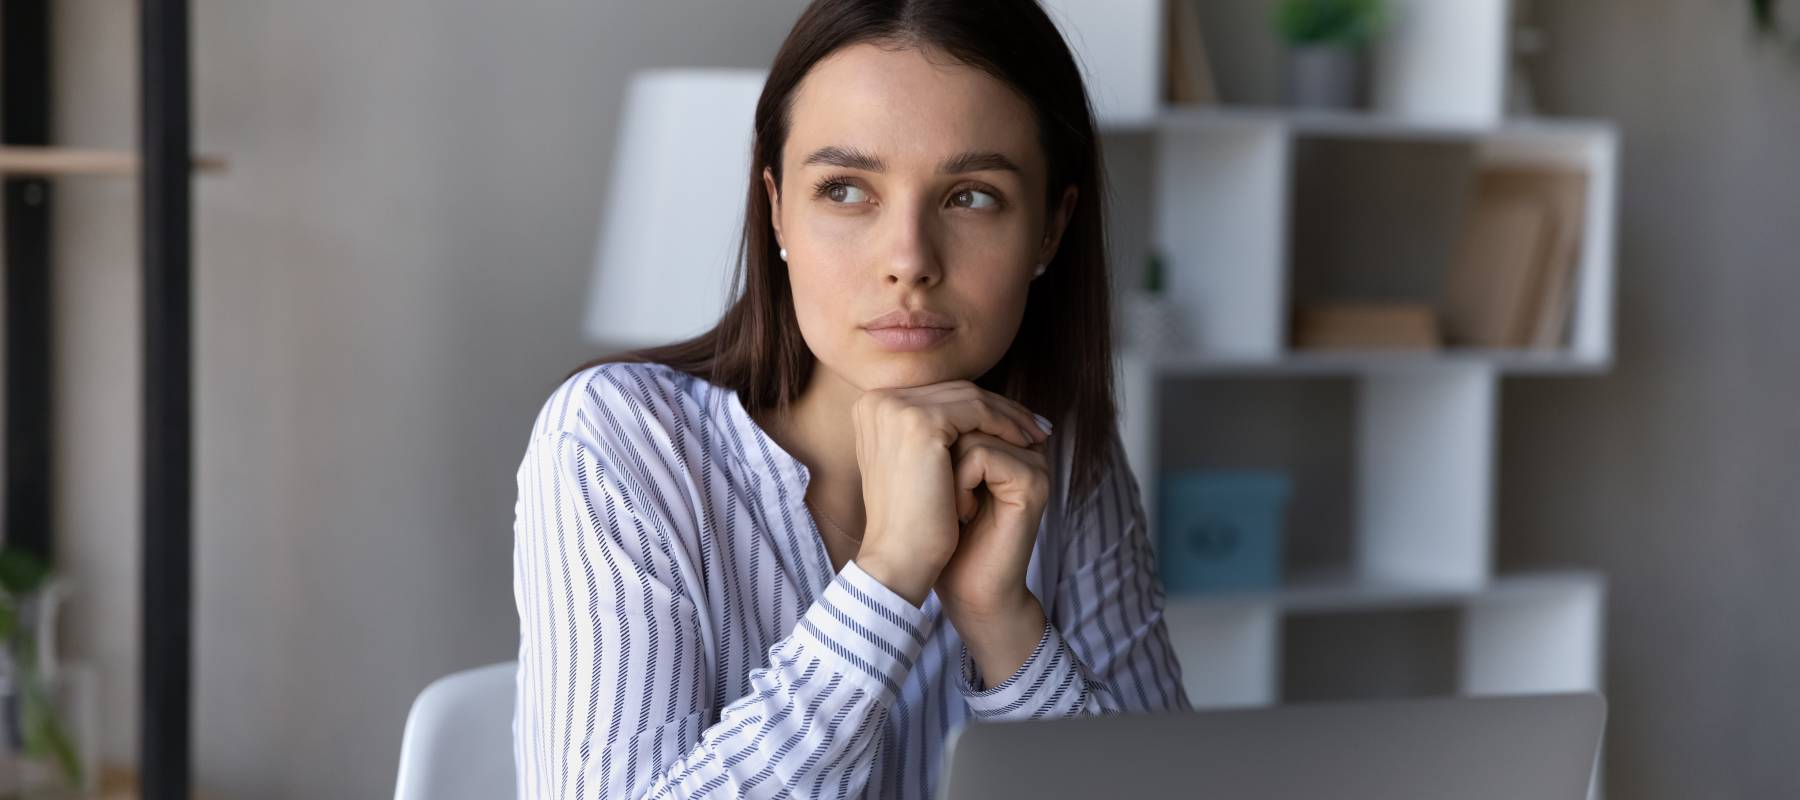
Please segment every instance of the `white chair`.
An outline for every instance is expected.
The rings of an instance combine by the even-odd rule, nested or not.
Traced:
[[[431,682],[415,699],[405,725],[395,793],[396,800],[484,800],[513,797],[516,790],[512,740],[516,663],[510,661],[454,673]]]

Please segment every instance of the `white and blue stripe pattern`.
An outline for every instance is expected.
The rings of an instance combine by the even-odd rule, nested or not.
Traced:
[[[1014,675],[986,688],[933,593],[917,608],[850,562],[836,573],[803,500],[810,473],[755,424],[735,393],[659,364],[605,364],[575,373],[552,394],[537,416],[517,480],[513,587],[521,624],[514,735],[519,797],[570,800],[592,798],[931,797],[948,733],[973,718],[1017,719],[1188,708],[1162,618],[1163,592],[1156,575],[1137,487],[1114,436],[1115,465],[1086,502],[1070,504],[1066,496],[1070,451],[1066,430],[1051,436],[1054,490],[1031,560],[1027,584],[1043,603],[1048,620],[1039,646]]]

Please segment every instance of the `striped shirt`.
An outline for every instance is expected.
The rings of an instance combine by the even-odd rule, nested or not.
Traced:
[[[778,446],[749,415],[736,393],[660,364],[605,364],[583,369],[558,386],[538,413],[517,479],[513,585],[521,626],[513,729],[519,797],[544,798],[931,797],[948,734],[969,719],[1009,720],[1189,708],[1162,617],[1163,589],[1157,580],[1138,490],[1114,431],[1114,464],[1086,503],[1066,502],[1071,440],[1061,428],[1052,437],[1053,490],[1030,561],[1027,584],[1044,605],[1048,623],[1033,653],[1013,675],[986,686],[933,593],[918,608],[849,561],[836,572],[804,501],[809,469]]]

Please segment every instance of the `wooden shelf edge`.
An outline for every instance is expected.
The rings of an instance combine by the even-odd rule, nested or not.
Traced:
[[[0,146],[0,175],[88,175],[111,176],[134,175],[139,171],[139,157],[136,151],[90,148],[17,146]],[[225,171],[226,163],[222,157],[209,155],[195,155],[192,164],[197,173],[217,173]]]

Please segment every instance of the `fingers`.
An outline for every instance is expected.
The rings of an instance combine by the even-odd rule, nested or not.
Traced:
[[[1002,439],[978,432],[972,432],[959,438],[952,448],[959,519],[966,520],[974,515],[979,507],[978,488],[985,485],[989,494],[999,501],[1025,506],[1043,502],[1048,494],[1048,459],[1041,444],[1026,448],[1017,447]]]
[[[979,430],[1000,437],[1022,447],[1027,447],[1047,439],[1048,431],[1038,424],[1039,417],[1014,400],[981,388],[970,381],[948,381],[899,391],[906,392],[903,396],[916,403],[939,409],[943,415],[940,420],[949,428],[944,432],[958,435]]]
[[[959,521],[965,524],[973,518],[979,510],[980,503],[976,491],[986,479],[986,465],[983,460],[965,457],[968,447],[959,447],[953,462],[954,466],[957,509]]]
[[[959,488],[957,495],[957,513],[959,522],[965,525],[975,517],[980,508],[980,499],[977,488],[963,489]]]

